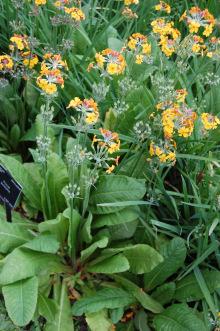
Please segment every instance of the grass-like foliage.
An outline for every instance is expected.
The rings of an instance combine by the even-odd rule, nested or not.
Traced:
[[[217,331],[220,327],[220,252],[219,248],[220,220],[220,93],[220,51],[219,22],[220,4],[218,0],[179,1],[133,0],[0,0],[0,162],[23,188],[10,222],[6,222],[4,206],[0,206],[0,284],[2,305],[0,309],[0,330],[89,331]]]

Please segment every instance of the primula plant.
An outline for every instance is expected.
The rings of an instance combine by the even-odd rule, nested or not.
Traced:
[[[0,78],[0,165],[4,166],[23,188],[12,214],[12,222],[6,221],[5,206],[0,204],[0,330],[91,331],[217,331],[220,327],[219,215],[220,211],[219,161],[220,103],[219,93],[220,77],[219,63],[220,57],[219,19],[220,5],[218,1],[96,0],[0,0],[1,9]]]

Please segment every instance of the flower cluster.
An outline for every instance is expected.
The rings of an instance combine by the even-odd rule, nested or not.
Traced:
[[[95,57],[96,63],[90,63],[88,70],[90,70],[94,68],[101,70],[103,76],[104,75],[118,75],[123,73],[125,69],[126,65],[126,62],[124,56],[119,52],[112,50],[108,48],[104,50],[100,53],[96,53]]]
[[[163,18],[159,18],[153,21],[152,21],[151,25],[153,29],[153,31],[159,39],[159,44],[161,47],[162,52],[168,57],[170,57],[176,50],[181,35],[178,29],[174,28],[174,22],[168,22]]]
[[[202,113],[201,116],[201,120],[205,130],[212,130],[217,128],[220,123],[220,119],[216,116],[212,115],[208,113]]]
[[[135,5],[139,4],[139,0],[124,0],[124,2],[125,6],[129,6],[135,4]]]
[[[67,68],[67,66],[66,62],[62,60],[61,55],[59,54],[46,53],[44,56],[44,60],[42,61],[41,66],[40,74],[37,79],[37,84],[42,91],[44,93],[48,95],[52,95],[56,94],[57,90],[57,86],[61,86],[62,89],[64,86],[63,72],[62,71]]]
[[[157,107],[158,110],[162,110],[162,122],[165,139],[171,139],[176,131],[178,135],[184,137],[188,137],[192,134],[194,127],[194,123],[197,117],[196,113],[192,109],[187,106],[185,102],[185,98],[187,94],[186,90],[182,89],[176,91],[176,96],[174,101],[169,101],[158,104]]]
[[[214,37],[212,37],[212,39],[211,37],[207,43],[207,54],[206,52],[207,57],[212,58],[218,60],[220,59],[220,38]]]
[[[71,6],[71,1],[69,0],[57,0],[59,1],[55,1],[54,6],[63,11],[64,11],[65,14],[69,15],[74,22],[79,22],[85,20],[85,15],[83,11],[81,9],[74,6]]]
[[[7,55],[0,55],[0,71],[6,72],[12,70],[14,64],[13,62],[13,58],[12,60],[11,56]]]
[[[47,1],[48,0],[35,0],[35,5],[38,6],[45,5]]]
[[[160,1],[159,4],[156,5],[155,8],[156,11],[163,11],[167,13],[168,14],[172,13],[171,12],[171,8],[170,5],[164,2],[165,1]]]
[[[146,56],[149,56],[151,53],[151,45],[148,41],[148,38],[145,36],[139,33],[133,33],[129,38],[128,44],[127,45],[130,50],[134,51],[137,65],[138,64],[140,64],[144,61],[146,61]]]
[[[172,165],[175,164],[176,160],[176,155],[175,151],[176,145],[174,141],[170,140],[165,140],[167,141],[160,141],[156,144],[152,141],[150,145],[149,152],[149,153],[151,157],[156,156],[159,160],[159,162],[163,164],[165,163],[167,164],[168,163]]]
[[[98,120],[99,116],[99,112],[97,104],[93,99],[86,99],[82,100],[77,97],[73,99],[72,99],[69,104],[67,108],[74,108],[80,113],[81,119],[83,122],[89,125],[94,125]]]
[[[30,69],[32,69],[38,64],[39,60],[37,55],[33,53],[30,49],[31,48],[28,37],[27,35],[22,35],[14,34],[10,39],[11,43],[9,46],[9,48],[14,56],[16,57],[16,61],[21,61],[24,65],[26,67]]]
[[[120,147],[120,142],[118,134],[102,128],[98,129],[100,130],[101,138],[97,138],[96,134],[93,138],[92,147],[94,151],[93,157],[95,161],[97,167],[101,167],[102,166],[107,169],[106,173],[111,174],[115,168],[116,165],[118,165],[119,157],[114,158],[110,156],[110,155],[119,151]],[[110,165],[109,162],[114,163]]]
[[[211,13],[206,9],[203,10],[198,7],[193,6],[189,11],[185,11],[182,16],[181,15],[180,21],[184,20],[187,24],[189,28],[190,33],[198,33],[201,27],[203,30],[203,35],[207,37],[211,34],[214,28],[215,24],[215,19]]]

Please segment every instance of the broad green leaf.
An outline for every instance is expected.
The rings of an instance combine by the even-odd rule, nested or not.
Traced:
[[[63,211],[66,207],[65,198],[61,192],[63,188],[67,185],[68,181],[67,169],[65,164],[61,158],[55,153],[51,153],[48,157],[47,168],[47,185],[49,193],[50,201],[50,209],[48,203],[47,203],[45,182],[41,191],[41,200],[44,214],[47,219],[51,219],[56,218],[58,213]]]
[[[6,168],[7,168],[18,183],[22,185],[23,189],[22,191],[32,206],[38,209],[38,210],[42,210],[40,198],[40,188],[38,184],[21,163],[14,158],[10,156],[8,156],[1,154],[0,157],[0,163],[1,161]]]
[[[27,243],[22,246],[25,247],[35,251],[54,254],[58,251],[59,247],[59,243],[55,237],[56,236],[54,236],[50,234],[39,234],[39,235]]]
[[[82,228],[81,233],[82,241],[86,242],[88,244],[92,242],[91,225],[92,227],[93,216],[90,212],[89,215],[84,224]]]
[[[144,290],[139,287],[134,283],[127,279],[118,275],[115,275],[111,276],[115,281],[123,287],[137,299],[137,301],[139,301],[142,306],[142,307],[155,313],[161,313],[163,310],[163,308],[159,302],[158,302],[145,292],[144,291]]]
[[[165,331],[163,330],[170,331],[207,331],[207,330],[202,320],[199,318],[197,316],[186,304],[175,304],[168,308],[162,313],[158,315],[154,318],[154,322],[155,330],[158,331]]]
[[[0,284],[5,285],[27,278],[40,274],[43,275],[47,275],[55,272],[59,273],[67,271],[68,268],[60,262],[60,258],[57,255],[33,251],[21,247],[16,249],[8,255],[1,261],[0,276]]]
[[[88,247],[84,250],[81,251],[81,259],[82,263],[84,261],[91,255],[97,250],[95,249],[101,248],[105,248],[107,246],[109,239],[106,237],[104,237],[99,240],[95,242]]]
[[[115,213],[110,214],[106,214],[98,216],[93,223],[93,228],[99,228],[105,226],[110,226],[128,223],[129,222],[131,222],[137,219],[139,212],[139,208],[134,206],[135,207],[129,207],[122,209],[122,210]]]
[[[152,289],[161,284],[169,277],[177,271],[184,263],[186,255],[186,249],[184,240],[180,238],[177,237],[173,239],[166,245],[166,248],[164,252],[163,251],[164,261],[157,266],[150,272],[146,273],[144,277],[145,287],[147,290]]]
[[[22,280],[3,287],[2,290],[5,302],[8,313],[14,324],[20,326],[24,326],[28,324],[31,320],[34,314],[36,307],[37,303],[38,285],[38,281],[37,277],[33,277],[26,279]]]
[[[130,266],[130,271],[136,274],[142,274],[150,271],[156,267],[157,265],[163,261],[163,257],[156,250],[150,246],[145,244],[139,244],[128,247],[112,248],[107,249],[103,251],[103,254],[116,254],[120,252],[128,259]]]
[[[56,314],[58,310],[58,306],[55,300],[47,298],[47,297],[41,294],[39,294],[38,301],[38,306],[39,314],[45,318],[46,318],[47,321],[52,322],[53,322]]]
[[[122,163],[118,172],[118,174],[123,175],[124,175],[136,178],[146,178],[147,169],[146,164],[146,156],[144,153],[140,152],[134,155],[133,155],[126,160],[126,162]]]
[[[150,329],[148,325],[147,316],[147,315],[143,310],[139,310],[141,311],[138,311],[135,317],[134,322],[136,327],[138,331],[150,331]]]
[[[90,202],[90,207],[92,211],[96,214],[106,214],[116,212],[123,209],[123,207],[116,207],[100,206],[97,204],[120,202],[133,201],[142,199],[146,191],[145,185],[145,181],[123,176],[111,175],[113,176],[101,176],[96,189],[95,189],[91,195]]]
[[[167,304],[168,303],[173,299],[176,287],[175,283],[173,282],[169,282],[171,283],[166,283],[157,288],[152,294],[152,297],[163,305]]]
[[[65,241],[67,236],[69,225],[69,220],[60,213],[60,214],[57,215],[56,219],[45,221],[40,223],[38,226],[40,232],[43,233],[47,232],[54,235],[60,243],[64,244]]]
[[[117,51],[121,51],[121,50],[124,45],[123,41],[120,40],[114,37],[110,37],[109,39],[108,37],[108,47],[112,49],[113,50]]]
[[[110,234],[112,240],[119,240],[128,239],[132,237],[133,237],[138,225],[138,220],[133,220],[135,221],[128,222],[128,223],[111,226],[108,227],[108,230]]]
[[[78,301],[74,303],[72,311],[74,316],[80,316],[85,313],[92,313],[97,312],[105,308],[112,309],[123,307],[124,307],[130,304],[134,301],[134,298],[128,293],[122,289],[120,288],[103,288],[91,296],[89,297],[83,298]]]
[[[89,263],[91,264],[87,265],[87,269],[89,272],[102,273],[110,274],[123,272],[129,270],[129,263],[126,257],[121,254],[119,254],[105,259],[95,264],[93,263]]]
[[[45,329],[45,331],[74,331],[74,326],[72,317],[71,310],[70,302],[68,296],[66,283],[64,282],[63,281],[59,296],[59,301],[57,302],[58,306],[58,310],[54,318],[51,322],[47,322]]]
[[[194,274],[191,274],[177,282],[176,290],[174,298],[179,301],[183,302],[188,301],[186,302],[196,301],[201,299],[205,297],[204,296],[201,290]],[[213,293],[216,289],[220,289],[220,271],[216,270],[205,270],[201,272],[203,276],[210,292],[211,293]]]
[[[0,252],[3,253],[7,253],[11,251],[15,248],[25,243],[33,238],[33,235],[30,234],[26,228],[15,223],[11,223],[1,220],[0,221]]]
[[[101,331],[99,330],[106,331],[112,331],[113,329],[113,325],[111,321],[109,320],[108,315],[106,310],[102,310],[95,313],[90,313],[86,314],[86,321],[91,331]]]

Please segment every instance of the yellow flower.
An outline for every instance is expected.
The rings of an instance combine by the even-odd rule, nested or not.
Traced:
[[[146,43],[141,46],[143,47],[142,52],[145,54],[150,54],[151,52],[151,45],[147,43]]]
[[[80,98],[76,97],[75,98],[71,100],[67,108],[67,109],[70,108],[75,108],[82,104],[82,100],[81,102]]]
[[[170,5],[164,2],[165,1],[160,1],[160,3],[155,6],[155,10],[158,11],[164,11],[169,14],[171,13],[171,9]]]
[[[207,37],[212,33],[214,25],[213,27],[213,24],[208,25],[206,26],[204,31],[203,34],[204,35]]]
[[[45,5],[47,0],[35,0],[35,4],[36,6]]]
[[[26,48],[28,49],[29,47],[27,37],[26,35],[19,35],[15,34],[14,36],[10,38],[10,41],[13,43],[8,47],[12,50],[14,50],[15,45],[17,49],[20,50],[24,50]]]
[[[115,167],[115,165],[113,165],[109,167],[108,168],[106,171],[106,173],[110,174],[114,171]]]
[[[142,55],[137,55],[136,58],[136,62],[135,60],[136,64],[140,64],[144,62],[143,61],[144,56]]]
[[[199,23],[195,21],[191,21],[189,25],[189,29],[190,33],[197,33],[200,27],[200,24]]]
[[[129,6],[133,4],[137,4],[135,5],[139,4],[139,0],[124,0],[124,4],[127,6]]]
[[[12,58],[8,55],[0,55],[0,70],[10,70],[12,69],[14,64]]]
[[[205,129],[208,130],[212,130],[217,128],[220,123],[220,119],[216,116],[212,115],[208,113],[202,113],[201,118],[202,123]]]
[[[24,52],[21,54],[23,58],[23,64],[27,67],[31,69],[32,69],[37,65],[39,61],[37,55],[31,54],[30,51],[26,51],[28,52]]]
[[[107,66],[107,72],[111,75],[117,74],[118,72],[118,65],[115,63],[109,63]]]
[[[68,8],[69,7],[64,7],[64,11],[71,16],[71,18],[78,22],[84,20],[85,20],[85,15],[82,10],[76,7]]]

